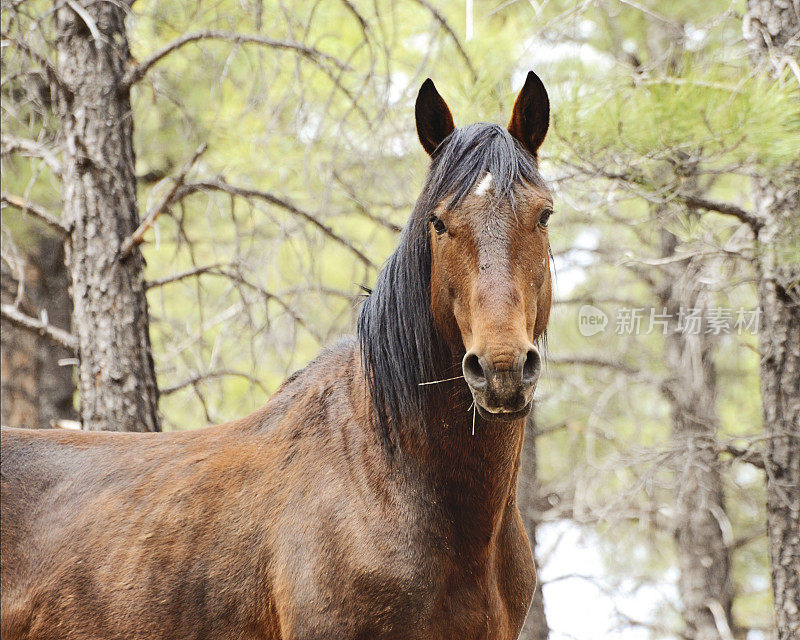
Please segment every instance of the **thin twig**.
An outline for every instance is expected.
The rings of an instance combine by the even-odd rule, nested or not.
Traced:
[[[208,273],[225,266],[225,263],[214,263],[216,264],[204,265],[173,274],[156,280],[149,281],[145,283],[145,288],[149,289],[166,285],[191,277]]]
[[[130,236],[124,240],[120,248],[119,254],[121,259],[127,258],[131,253],[134,247],[140,245],[144,240],[144,234],[153,224],[157,218],[172,202],[173,198],[180,187],[184,184],[186,176],[200,156],[205,152],[207,146],[204,142],[197,149],[189,161],[183,167],[180,172],[174,179],[172,188],[169,191],[147,214],[144,219]]]
[[[316,62],[323,60],[329,61],[341,69],[348,68],[336,58],[311,47],[296,42],[276,40],[255,34],[245,34],[213,30],[205,30],[186,34],[167,44],[149,56],[125,75],[120,85],[120,90],[125,90],[143,78],[151,67],[173,51],[190,43],[203,40],[222,40],[238,44],[249,43],[280,49],[294,50],[306,57]]]
[[[242,377],[246,379],[266,393],[266,390],[258,379],[246,373],[233,370],[218,370],[202,374],[198,373],[183,381],[163,388],[159,392],[160,396],[169,395],[189,386],[192,386],[201,381],[211,379],[231,376]]]
[[[150,289],[179,281],[187,278],[204,275],[209,275],[226,278],[258,293],[267,300],[276,302],[298,325],[310,332],[317,340],[322,341],[309,327],[306,321],[288,304],[279,296],[248,280],[238,272],[234,266],[221,263],[209,265],[200,266],[153,281],[145,282],[145,289]]]
[[[54,65],[44,56],[40,53],[36,51],[26,43],[14,37],[12,37],[4,33],[0,45],[4,47],[12,44],[20,49],[31,59],[39,64],[42,68],[47,76],[55,86],[67,95],[72,95],[72,91],[58,73]]]
[[[688,207],[696,209],[703,209],[732,216],[747,224],[756,232],[763,226],[763,222],[757,215],[731,203],[718,201],[693,194],[671,192],[671,196],[687,205]],[[629,172],[613,173],[590,164],[596,173],[608,179],[619,181],[623,183],[635,184],[650,189],[651,187],[643,177]],[[639,194],[645,196],[654,196],[655,194]],[[577,165],[572,165],[581,170],[585,170]]]
[[[176,201],[193,193],[205,191],[219,191],[247,199],[252,198],[259,199],[281,208],[309,222],[331,239],[348,249],[366,265],[373,268],[377,266],[364,253],[347,240],[338,234],[330,227],[320,221],[313,215],[299,208],[292,203],[271,193],[265,191],[231,185],[221,180],[190,183],[182,186],[177,192],[174,199]]]
[[[720,452],[728,453],[738,460],[752,465],[764,471],[765,469],[764,453],[749,449],[743,449],[730,444],[720,444]]]
[[[78,347],[78,341],[75,336],[63,330],[43,322],[33,317],[26,315],[10,304],[2,304],[0,311],[2,317],[17,327],[30,331],[35,332],[72,351],[77,351]]]
[[[550,356],[547,362],[558,365],[580,365],[614,369],[629,375],[637,375],[641,373],[640,369],[627,365],[621,361],[589,356]]]
[[[0,193],[0,202],[7,204],[39,220],[58,233],[63,236],[69,235],[69,228],[57,218],[42,207],[13,194],[4,191]]]
[[[11,134],[3,134],[2,155],[8,155],[19,152],[24,155],[35,157],[41,159],[50,169],[55,175],[60,177],[62,172],[62,167],[60,162],[54,152],[43,144],[37,141],[18,137]]]
[[[453,40],[460,55],[464,60],[471,74],[473,82],[477,81],[478,75],[474,67],[470,58],[464,48],[457,35],[441,13],[430,3],[426,0],[414,0],[420,5],[428,10]]]

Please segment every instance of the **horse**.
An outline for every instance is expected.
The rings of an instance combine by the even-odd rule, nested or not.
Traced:
[[[2,431],[1,629],[4,640],[219,639],[226,640],[517,639],[537,583],[532,555],[517,505],[516,487],[524,430],[541,367],[540,347],[552,303],[547,225],[554,202],[538,170],[537,153],[549,126],[549,101],[543,82],[531,71],[515,102],[508,127],[483,122],[456,129],[450,110],[429,78],[420,88],[415,107],[417,135],[431,162],[425,185],[400,237],[359,312],[356,335],[331,347],[281,385],[265,406],[246,417],[213,427],[170,433],[135,433],[8,429]]]

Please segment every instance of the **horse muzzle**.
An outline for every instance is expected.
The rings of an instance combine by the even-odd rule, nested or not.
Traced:
[[[531,345],[526,349],[501,359],[494,358],[472,351],[467,352],[462,362],[464,377],[471,390],[477,409],[482,418],[491,421],[511,421],[524,418],[531,409],[534,391],[541,371],[541,358],[537,349]]]

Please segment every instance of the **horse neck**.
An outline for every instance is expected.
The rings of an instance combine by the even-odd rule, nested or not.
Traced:
[[[462,379],[441,384],[439,391],[430,394],[426,415],[422,425],[404,431],[401,440],[401,456],[419,471],[437,500],[446,508],[457,525],[462,524],[466,535],[486,542],[494,536],[504,513],[515,495],[524,431],[524,421],[488,423],[470,409],[472,397]]]

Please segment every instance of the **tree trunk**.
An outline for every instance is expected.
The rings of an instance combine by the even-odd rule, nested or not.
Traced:
[[[37,428],[47,428],[63,420],[76,420],[78,416],[73,404],[75,389],[72,366],[59,366],[59,360],[74,356],[67,349],[53,343],[47,338],[13,326],[4,320],[2,324],[2,424],[7,426]],[[64,266],[63,246],[59,239],[46,236],[36,236],[33,242],[34,254],[26,257],[25,272],[25,298],[21,306],[30,315],[38,316],[42,311],[46,311],[49,324],[69,332],[70,326],[71,302],[68,291],[69,279]],[[2,301],[11,304],[17,296],[17,281],[4,267],[2,277]]]
[[[722,483],[715,447],[718,420],[716,410],[716,382],[712,354],[713,342],[704,323],[694,326],[688,314],[694,312],[703,317],[708,306],[705,292],[701,289],[699,267],[691,262],[681,261],[664,264],[664,284],[657,294],[671,321],[665,336],[665,360],[669,376],[662,389],[671,406],[672,422],[672,445],[676,453],[676,496],[675,531],[679,569],[678,588],[683,607],[684,636],[696,640],[718,640],[730,637],[732,596],[730,542],[724,535],[728,522],[724,506]],[[678,241],[672,233],[661,230],[661,257],[674,256]]]
[[[781,244],[780,234],[791,233],[788,224],[799,225],[800,199],[798,195],[798,185],[794,185],[793,206],[780,202],[781,191],[777,186],[762,183],[759,190],[758,201],[766,222],[758,237],[758,298],[762,316],[759,331],[759,344],[761,356],[761,388],[764,429],[767,440],[765,461],[766,467],[767,528],[768,532],[775,608],[775,620],[780,640],[800,639],[800,291],[797,272],[793,276],[794,284],[789,284],[781,277],[787,273],[775,260],[774,249]]]
[[[767,523],[775,608],[775,622],[780,640],[800,639],[800,161],[786,172],[789,177],[776,184],[765,178],[756,181],[755,201],[761,225],[756,231],[756,257],[757,287],[761,319],[759,330],[759,345],[761,356],[761,387],[764,429],[767,442],[765,463],[766,467]],[[748,11],[745,17],[744,30],[756,69],[771,70],[778,76],[787,60],[797,60],[800,49],[800,8],[790,0],[748,0]]]
[[[79,373],[80,412],[84,430],[158,431],[157,391],[149,335],[149,319],[143,279],[143,258],[135,246],[127,258],[120,257],[120,245],[138,226],[132,115],[129,90],[120,83],[131,60],[124,24],[125,12],[122,2],[97,2],[78,0],[74,4],[56,3],[58,70],[69,90],[61,96],[61,128],[66,147],[63,175],[64,220],[72,229],[66,245],[66,259],[71,278],[73,305],[73,330],[79,341],[80,366]],[[81,7],[80,16],[70,5]]]
[[[523,519],[533,552],[536,558],[536,537],[539,520],[539,513],[536,505],[539,485],[537,476],[536,439],[535,435],[536,429],[535,419],[533,411],[526,422],[526,434],[522,457],[518,491]],[[537,584],[532,603],[519,640],[549,640],[549,629],[545,613],[541,578],[540,580],[538,560],[536,564],[537,574]]]

